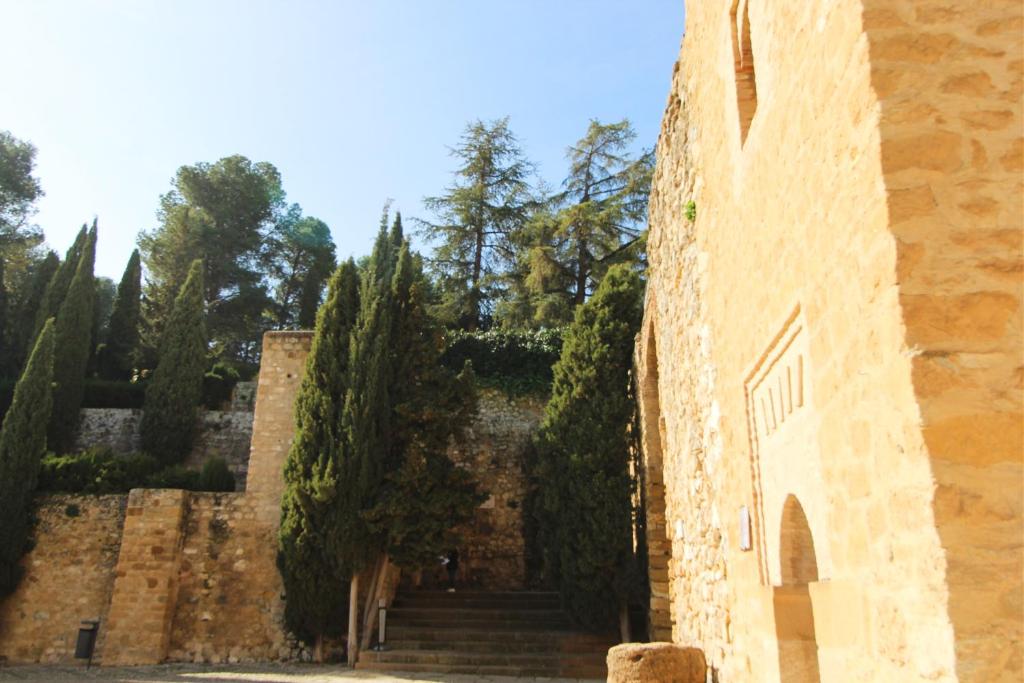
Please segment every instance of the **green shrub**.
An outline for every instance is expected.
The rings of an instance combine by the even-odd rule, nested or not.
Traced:
[[[226,363],[218,362],[204,375],[203,384],[203,403],[207,409],[218,410],[226,402],[230,400],[232,392],[240,377],[238,371]]]
[[[120,455],[105,447],[96,447],[81,453],[68,455],[48,455],[42,460],[39,481],[39,491],[96,494],[122,493],[144,485],[148,479],[160,470],[160,464],[154,457],[143,454]]]
[[[62,455],[50,454],[43,458],[40,467],[38,490],[42,492],[78,493],[98,495],[124,493],[136,488],[164,488],[197,491],[234,491],[235,480],[223,459],[215,457],[207,461],[202,473],[179,465],[164,468],[155,457],[144,454],[118,454],[105,447],[96,447],[81,453]]]
[[[562,331],[558,329],[548,329],[528,331],[512,331],[494,329],[482,332],[450,331],[446,333],[446,348],[441,360],[444,365],[457,372],[461,370],[466,360],[470,360],[479,385],[502,389],[511,394],[534,393],[548,393],[553,378],[552,367],[559,357],[562,344]]]
[[[165,468],[149,476],[145,482],[145,488],[181,489],[192,491],[201,490],[199,483],[200,479],[200,473],[179,464]]]
[[[117,408],[121,409],[130,408],[135,409],[143,407],[146,386],[146,382],[133,382],[92,379],[85,382],[82,406],[86,408]]]
[[[207,459],[202,468],[199,478],[199,486],[201,491],[222,492],[231,492],[235,490],[235,478],[224,458],[215,456]]]

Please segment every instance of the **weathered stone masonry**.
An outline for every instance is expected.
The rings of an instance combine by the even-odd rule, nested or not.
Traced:
[[[17,592],[0,604],[0,662],[69,662],[80,619],[101,619],[96,661],[103,664],[144,664],[165,661],[228,662],[295,660],[309,655],[283,628],[283,588],[276,564],[277,532],[283,483],[283,465],[293,434],[293,406],[312,336],[309,332],[278,332],[265,335],[245,493],[192,493],[175,490],[134,490],[127,496],[51,496],[38,509],[37,545],[25,560],[27,575]],[[480,586],[509,589],[523,586],[522,500],[525,486],[522,465],[523,450],[540,419],[542,402],[530,398],[510,399],[499,392],[482,391],[478,414],[464,442],[453,445],[452,457],[473,472],[491,496],[465,530],[464,579]]]
[[[951,0],[847,0],[800,3],[688,1],[686,35],[663,122],[650,210],[650,278],[643,331],[637,349],[650,499],[664,498],[651,523],[667,533],[654,550],[667,559],[667,580],[651,557],[653,618],[658,634],[671,627],[673,641],[702,648],[720,681],[903,680],[1011,681],[1021,678],[1023,497],[1022,174],[1024,167],[1024,6],[1011,0],[981,3]],[[696,220],[685,218],[689,201],[696,205]]]

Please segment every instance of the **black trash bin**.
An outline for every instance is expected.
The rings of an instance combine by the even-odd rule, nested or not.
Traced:
[[[80,624],[74,655],[76,659],[87,659],[87,669],[91,664],[98,632],[99,621],[82,620]]]

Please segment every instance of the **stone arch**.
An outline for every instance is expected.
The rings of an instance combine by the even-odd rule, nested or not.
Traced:
[[[818,581],[818,569],[812,532],[802,505],[794,495],[789,495],[784,501],[780,531],[780,553],[782,585],[774,589],[773,601],[779,662],[780,680],[789,683],[819,683],[821,679],[818,660],[818,646],[809,584]]]
[[[665,494],[664,465],[665,422],[662,414],[659,387],[659,370],[657,346],[653,325],[647,325],[647,334],[641,337],[638,365],[638,395],[640,406],[642,449],[643,453],[641,474],[646,522],[646,537],[648,561],[648,574],[650,585],[649,636],[652,641],[670,641],[672,637],[672,615],[670,589],[671,538],[669,534]]]

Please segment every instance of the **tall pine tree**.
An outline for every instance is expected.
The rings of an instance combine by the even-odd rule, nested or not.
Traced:
[[[98,364],[101,377],[112,380],[127,380],[131,377],[140,336],[141,274],[140,254],[137,248],[132,253],[120,282],[109,321],[106,342],[98,351]]]
[[[207,340],[205,328],[205,307],[203,293],[203,262],[197,259],[192,263],[187,277],[176,298],[161,339],[157,364],[145,396],[143,416],[140,429],[142,450],[168,465],[180,463],[191,451],[196,431],[199,405],[202,397],[202,386],[206,365]]]
[[[55,335],[54,380],[53,404],[47,443],[55,452],[68,452],[72,450],[79,422],[87,366],[92,347],[93,309],[95,304],[94,267],[97,229],[95,222],[86,238],[75,272],[56,317]]]
[[[45,323],[24,371],[16,385],[12,403],[4,418],[0,433],[0,597],[10,594],[17,585],[22,573],[20,559],[27,548],[30,528],[29,507],[36,486],[40,461],[46,450],[46,429],[50,417],[55,336],[54,324],[51,319]]]
[[[350,260],[338,268],[329,283],[327,299],[318,312],[314,338],[295,404],[295,436],[285,463],[278,563],[284,582],[286,598],[285,618],[290,631],[315,644],[318,661],[322,658],[323,635],[338,633],[343,627],[348,575],[340,573],[335,540],[340,499],[345,493],[338,487],[340,463],[339,456],[345,436],[341,429],[341,416],[348,378],[351,335],[358,311],[358,277],[355,263]]]
[[[576,620],[594,627],[611,625],[624,606],[636,577],[632,549],[632,481],[629,465],[635,445],[629,428],[634,410],[630,376],[634,339],[640,325],[643,286],[638,275],[626,264],[611,267],[592,298],[576,310],[575,320],[566,335],[560,360],[555,364],[553,390],[537,440],[540,523],[548,575],[559,586],[565,607]]]
[[[517,234],[524,224],[530,201],[528,179],[533,170],[531,164],[525,159],[506,117],[487,123],[478,120],[467,125],[460,142],[450,153],[460,162],[453,181],[443,196],[424,198],[425,207],[437,216],[437,222],[421,221],[422,234],[436,244],[431,264],[439,279],[442,301],[438,309],[447,322],[474,330],[484,323],[500,293],[501,279],[514,252]]]

